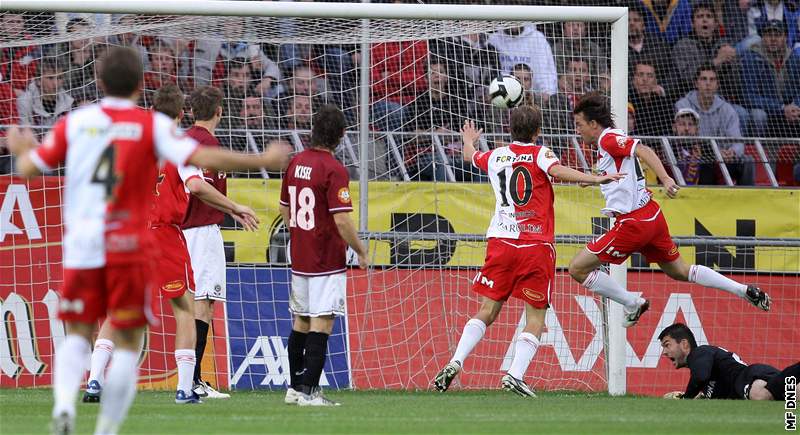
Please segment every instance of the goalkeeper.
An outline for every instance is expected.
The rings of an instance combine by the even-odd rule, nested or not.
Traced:
[[[716,346],[706,345],[698,346],[691,330],[681,322],[666,327],[658,336],[662,346],[662,354],[669,359],[677,369],[688,367],[692,373],[685,392],[678,391],[665,394],[665,398],[682,399],[704,398],[715,399],[778,400],[784,400],[785,379],[792,376],[800,379],[800,362],[788,367],[780,372],[774,367],[764,364],[746,365],[737,354]]]

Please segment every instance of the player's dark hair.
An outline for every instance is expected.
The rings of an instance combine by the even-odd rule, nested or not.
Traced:
[[[683,339],[688,340],[691,349],[698,347],[693,333],[689,327],[682,323],[676,323],[669,326],[662,330],[658,337],[659,341],[663,340],[665,337],[669,337],[680,343]]]
[[[132,48],[128,47],[112,47],[100,61],[100,70],[99,77],[105,94],[109,96],[127,98],[133,95],[140,87],[143,76],[143,66],[139,53]]]
[[[185,100],[183,93],[175,84],[168,84],[158,89],[155,94],[153,100],[153,109],[166,115],[174,119],[181,115]]]
[[[343,112],[337,107],[330,104],[326,104],[321,107],[313,117],[312,121],[311,140],[311,146],[335,150],[339,144],[345,132],[346,124],[345,118]]]
[[[512,140],[525,143],[529,143],[534,141],[535,137],[539,134],[542,122],[542,116],[540,108],[535,105],[524,105],[512,109],[510,117],[510,132]]]
[[[573,115],[583,114],[584,119],[588,122],[595,121],[604,128],[615,128],[615,124],[609,106],[607,97],[597,93],[591,93],[583,96],[576,105],[573,111]]]
[[[195,89],[190,96],[190,104],[193,116],[195,121],[205,121],[210,120],[216,115],[217,109],[221,106],[223,98],[223,92],[217,88],[209,86],[202,86]]]
[[[701,66],[697,68],[695,76],[695,81],[698,80],[702,72],[707,71],[712,71],[717,75],[718,75],[716,67],[710,62],[706,62],[701,65]]]

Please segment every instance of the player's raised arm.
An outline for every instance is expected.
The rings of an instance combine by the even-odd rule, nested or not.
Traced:
[[[274,171],[281,171],[286,168],[292,150],[290,146],[282,141],[273,141],[268,144],[265,152],[255,155],[238,153],[218,148],[205,147],[197,149],[194,153],[189,156],[187,163],[204,168],[211,168],[222,171],[244,170],[265,168]]]
[[[601,184],[605,184],[617,181],[627,176],[623,173],[617,174],[611,174],[602,176],[598,176],[590,174],[586,174],[560,164],[555,164],[549,168],[548,174],[555,178],[563,181],[580,183],[588,185]]]
[[[466,161],[472,161],[473,156],[476,152],[475,144],[479,139],[483,129],[476,129],[472,120],[466,120],[461,130],[461,134],[463,143],[462,159]]]
[[[28,178],[41,175],[42,171],[34,162],[30,155],[38,146],[38,142],[35,138],[32,131],[28,128],[21,128],[14,126],[8,130],[7,137],[8,146],[12,155],[16,156],[16,162],[15,166],[18,173],[23,176]]]
[[[658,178],[662,183],[666,193],[669,198],[674,198],[677,194],[680,188],[673,179],[667,173],[661,161],[655,152],[649,147],[641,143],[639,143],[636,148],[636,156],[645,162],[648,166],[654,170]]]

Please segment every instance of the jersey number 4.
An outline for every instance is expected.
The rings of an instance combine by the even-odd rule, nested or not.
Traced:
[[[308,187],[301,188],[298,195],[297,186],[288,186],[289,199],[290,205],[290,218],[289,227],[298,227],[304,230],[312,230],[315,226],[315,217],[314,213],[315,197],[312,189]]]
[[[529,202],[532,196],[533,184],[533,179],[529,170],[524,166],[518,166],[512,170],[508,184],[505,169],[500,170],[497,174],[499,179],[500,195],[502,199],[501,206],[505,207],[509,206],[509,195],[511,201],[518,206],[524,206]],[[521,192],[519,188],[519,178],[522,177],[523,184]],[[511,189],[506,189],[508,185]]]
[[[106,200],[108,201],[113,199],[113,192],[114,188],[118,182],[119,178],[116,173],[115,164],[115,146],[113,143],[108,145],[100,157],[90,180],[93,183],[101,184],[105,189]]]

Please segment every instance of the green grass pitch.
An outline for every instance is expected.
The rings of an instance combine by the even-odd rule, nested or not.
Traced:
[[[566,433],[586,434],[609,433],[651,434],[742,433],[783,433],[783,402],[711,401],[682,401],[640,397],[611,397],[601,394],[567,393],[541,393],[537,399],[524,399],[503,391],[453,391],[442,394],[431,392],[357,391],[330,392],[329,397],[342,402],[343,406],[335,408],[302,408],[283,404],[283,394],[276,392],[234,392],[229,400],[209,400],[199,405],[175,405],[173,392],[139,392],[123,429],[122,434],[239,433],[414,433],[489,433],[497,435],[511,433],[559,434]],[[2,389],[0,393],[0,434],[47,433],[52,403],[52,391],[47,389]],[[89,433],[93,431],[98,405],[78,403],[77,433]]]

